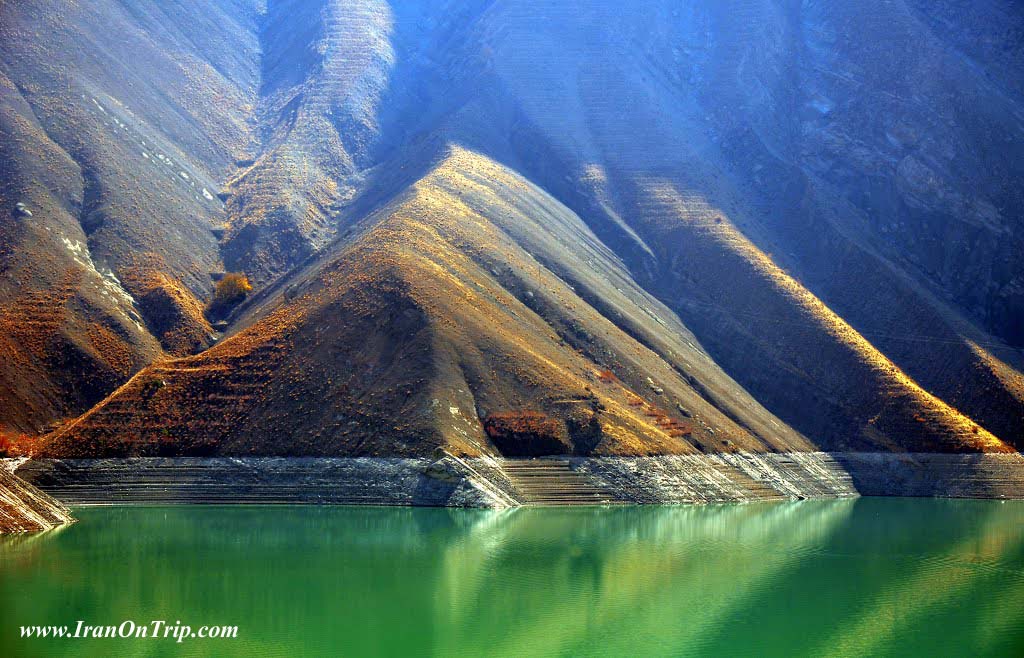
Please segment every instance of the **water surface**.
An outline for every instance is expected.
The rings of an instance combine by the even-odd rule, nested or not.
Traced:
[[[504,512],[444,509],[234,506],[128,507],[78,509],[79,524],[55,532],[0,540],[0,655],[120,655],[657,656],[717,655],[732,656],[1024,655],[1024,502],[866,499],[727,506],[522,509]],[[74,624],[79,619],[98,625],[164,620],[191,625],[238,625],[237,640],[18,639],[20,624]]]

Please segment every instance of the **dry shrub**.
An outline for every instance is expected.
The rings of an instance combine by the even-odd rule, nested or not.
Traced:
[[[224,275],[216,284],[212,301],[209,310],[209,315],[222,315],[245,299],[253,289],[245,273],[231,272]]]
[[[510,456],[537,456],[551,454],[565,454],[571,450],[564,422],[535,411],[524,410],[489,414],[483,421],[483,426],[488,436],[503,455]]]
[[[0,432],[0,458],[12,457],[31,456],[34,452],[38,438],[27,434]]]
[[[542,413],[534,411],[515,411],[489,414],[484,420],[484,427],[488,434],[493,437],[504,432],[526,432],[538,434],[558,434],[560,427],[558,421]]]
[[[233,272],[225,274],[221,280],[217,282],[214,295],[214,303],[226,305],[234,305],[241,301],[252,291],[252,287],[246,275],[242,273]]]

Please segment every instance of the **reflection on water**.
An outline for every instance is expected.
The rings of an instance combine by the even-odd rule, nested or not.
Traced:
[[[169,507],[79,509],[81,522],[59,533],[0,539],[0,655],[182,655],[307,655],[626,655],[1020,655],[1024,649],[1024,504],[1018,502],[864,499],[755,505],[489,511],[440,509],[276,507]],[[79,619],[98,624],[161,619],[186,623],[239,625],[239,640],[195,641],[182,645],[150,640],[18,640],[20,624],[72,624]]]

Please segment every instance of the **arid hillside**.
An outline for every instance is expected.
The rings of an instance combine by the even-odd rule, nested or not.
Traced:
[[[1024,431],[1024,11],[1008,0],[864,3],[775,0],[596,2],[277,0],[24,2],[0,4],[0,422],[9,451],[54,455],[428,455],[441,448],[460,454],[684,454],[698,452],[842,450],[1003,452],[1020,448]],[[226,297],[227,279],[253,286]]]

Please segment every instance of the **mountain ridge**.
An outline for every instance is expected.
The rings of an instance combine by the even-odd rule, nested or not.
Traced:
[[[653,0],[624,12],[608,1],[577,11],[565,3],[220,2],[208,13],[199,2],[99,3],[87,9],[45,1],[0,7],[3,205],[24,200],[33,214],[0,219],[4,277],[0,424],[12,432],[42,433],[63,421],[38,449],[52,456],[153,454],[426,455],[440,447],[465,455],[499,453],[498,444],[541,442],[574,454],[680,454],[745,450],[1013,451],[1024,433],[1024,361],[1019,323],[1024,314],[1019,154],[1024,148],[1020,87],[1007,66],[1015,51],[980,50],[970,59],[940,31],[953,2],[862,10],[826,2],[806,9],[785,0],[695,4],[685,9]],[[202,313],[217,272],[244,271],[258,286],[221,338]],[[992,15],[1024,26],[1010,4],[990,0],[965,27],[993,38]],[[111,55],[104,21],[125,31],[131,62]],[[70,174],[57,176],[17,144],[49,149]],[[108,60],[139,85],[123,85],[95,65]],[[58,37],[44,46],[28,36],[43,25]],[[902,69],[881,52],[896,43],[904,56]],[[64,303],[41,313],[59,289]]]

